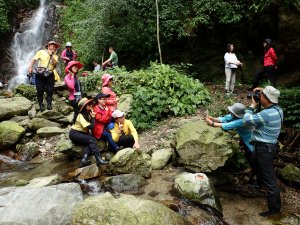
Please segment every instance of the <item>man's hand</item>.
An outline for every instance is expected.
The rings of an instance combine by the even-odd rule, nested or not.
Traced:
[[[250,107],[254,109],[256,108],[258,103],[256,102],[255,101],[252,95],[252,103]],[[255,90],[255,89],[254,88],[254,90]]]
[[[29,74],[32,74],[33,69],[32,66],[29,66],[28,70]]]
[[[257,87],[253,89],[254,93],[256,91],[258,91],[262,92],[264,88],[260,87]]]

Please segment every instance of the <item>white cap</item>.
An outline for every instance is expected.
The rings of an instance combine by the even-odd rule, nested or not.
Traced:
[[[273,103],[278,103],[278,99],[280,95],[280,91],[275,88],[272,86],[266,86],[263,90],[263,92],[268,99]]]
[[[119,110],[115,110],[112,114],[112,116],[114,119],[122,117],[125,113]]]
[[[66,45],[66,47],[72,47],[72,46],[71,42],[67,42]]]

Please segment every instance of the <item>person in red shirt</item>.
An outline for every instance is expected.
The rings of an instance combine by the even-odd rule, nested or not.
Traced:
[[[277,57],[274,49],[272,45],[272,40],[270,39],[265,39],[263,44],[264,48],[264,52],[263,67],[262,69],[258,71],[255,75],[253,84],[251,90],[252,90],[258,86],[262,79],[263,80],[266,76],[272,84],[273,87],[277,86],[276,85],[276,81]]]
[[[93,136],[97,139],[99,139],[107,141],[109,145],[109,149],[113,152],[117,152],[120,149],[118,145],[113,141],[111,133],[106,129],[105,129],[107,125],[111,122],[112,115],[112,111],[111,110],[106,104],[107,99],[110,97],[110,94],[106,94],[100,93],[94,98],[94,104],[93,111],[96,113],[95,118],[95,125],[92,132]]]

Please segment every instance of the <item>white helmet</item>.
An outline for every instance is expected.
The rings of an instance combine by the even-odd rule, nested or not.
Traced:
[[[67,42],[66,45],[66,47],[72,47],[72,46],[71,42]]]

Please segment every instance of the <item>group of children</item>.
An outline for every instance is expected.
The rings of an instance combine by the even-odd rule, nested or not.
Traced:
[[[69,133],[70,140],[76,144],[84,146],[84,153],[81,162],[81,167],[89,165],[92,163],[88,160],[89,155],[94,155],[96,160],[97,166],[103,165],[108,163],[108,161],[102,159],[100,152],[97,146],[97,140],[103,140],[108,142],[109,150],[113,152],[116,152],[123,148],[129,147],[139,149],[138,135],[136,130],[130,120],[125,119],[125,113],[117,109],[118,105],[118,98],[112,88],[113,82],[113,77],[109,74],[104,74],[102,77],[102,88],[100,93],[93,99],[82,98],[81,86],[77,76],[79,69],[83,67],[82,63],[75,61],[70,61],[65,69],[66,75],[64,80],[69,90],[69,101],[74,109],[74,113],[73,124]]]

